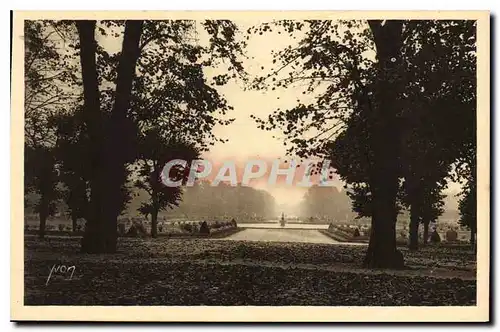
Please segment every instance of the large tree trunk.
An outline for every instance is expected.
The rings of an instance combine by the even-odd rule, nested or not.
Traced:
[[[397,131],[398,93],[398,80],[395,74],[401,61],[402,29],[402,21],[386,21],[383,26],[380,21],[368,21],[373,34],[377,52],[378,63],[380,71],[372,105],[371,127],[372,137],[371,143],[374,157],[370,166],[370,184],[372,196],[372,232],[366,256],[364,262],[364,266],[379,268],[398,268],[403,267],[404,263],[402,255],[396,248],[396,237],[395,226],[397,217],[396,198],[398,187],[398,179],[397,144],[399,140]]]
[[[135,73],[136,63],[140,53],[139,44],[142,28],[143,21],[126,21],[122,51],[118,68],[114,106],[113,106],[109,131],[109,139],[107,142],[107,151],[108,161],[106,164],[106,168],[109,181],[108,192],[109,216],[108,225],[110,233],[109,241],[116,249],[117,231],[117,219],[122,209],[121,194],[122,185],[127,181],[125,164],[130,157],[132,148],[129,142],[132,134],[129,130],[129,122],[127,118],[127,112],[130,105],[133,81],[135,77]]]
[[[126,135],[123,131],[126,113],[130,103],[130,98],[136,63],[139,52],[139,41],[142,29],[142,21],[127,21],[118,71],[116,86],[115,103],[113,109],[109,126],[104,127],[106,122],[100,109],[98,79],[96,61],[95,21],[76,21],[80,39],[80,53],[82,68],[82,75],[84,90],[84,98],[86,121],[93,150],[93,161],[92,166],[90,214],[86,231],[82,240],[82,251],[88,253],[104,253],[116,251],[117,233],[117,218],[121,210],[120,197],[120,190],[124,181],[125,167],[124,152],[128,147],[124,146],[122,138]]]
[[[418,250],[418,241],[419,219],[418,208],[415,203],[412,203],[410,207],[410,216],[409,237],[409,249],[412,250]]]
[[[106,239],[106,216],[105,214],[106,206],[104,201],[106,185],[106,176],[103,171],[106,160],[104,159],[105,153],[102,148],[104,143],[104,135],[105,129],[103,128],[105,121],[100,109],[98,78],[96,63],[96,48],[95,31],[96,21],[77,21],[76,24],[80,41],[80,58],[81,62],[84,100],[84,114],[91,145],[92,153],[92,169],[90,181],[91,194],[90,201],[90,209],[84,235],[81,244],[81,251],[88,253],[92,253],[111,252],[112,251]]]
[[[368,249],[363,264],[366,267],[381,268],[400,268],[404,266],[403,256],[396,248],[395,223],[385,222],[375,222],[372,218],[372,227]]]

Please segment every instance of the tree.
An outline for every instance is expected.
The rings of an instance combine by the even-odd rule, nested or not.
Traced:
[[[404,78],[404,92],[401,96],[402,111],[398,114],[401,137],[399,148],[400,176],[404,181],[399,196],[400,203],[411,210],[410,235],[410,249],[418,249],[418,226],[421,221],[424,225],[424,243],[427,239],[428,227],[431,220],[435,220],[442,213],[443,195],[439,193],[447,186],[447,179],[452,164],[460,158],[462,146],[467,142],[471,127],[470,122],[475,115],[473,85],[475,56],[474,23],[469,21],[410,21],[405,23],[404,43],[402,50]],[[358,184],[366,182],[367,169],[362,165],[368,161],[364,158],[372,153],[359,141],[370,140],[363,120],[353,117],[344,133],[340,134],[331,146],[335,165],[349,185],[355,185],[354,200],[355,208],[359,211],[366,210],[364,204],[371,204],[371,197],[365,195],[370,192],[367,186]],[[367,117],[364,113],[360,112],[360,116]],[[449,118],[456,119],[450,124]]]
[[[35,204],[40,218],[40,237],[44,237],[45,231],[46,219],[56,212],[56,200],[60,198],[60,194],[58,186],[57,163],[54,149],[57,139],[52,128],[49,124],[51,117],[65,110],[68,104],[74,97],[72,93],[64,88],[74,82],[74,76],[71,71],[66,65],[65,58],[58,45],[64,34],[59,28],[58,22],[48,21],[25,21],[24,33],[25,39],[25,101],[24,105],[25,117],[25,196],[34,191],[40,195],[40,200]]]
[[[214,89],[184,90],[167,74],[173,72],[189,78],[189,84],[198,85],[203,82],[196,80],[203,66],[214,65],[219,59],[229,59],[230,67],[229,72],[239,73],[243,70],[236,56],[241,50],[240,44],[234,41],[236,27],[232,22],[225,20],[204,22],[203,26],[211,36],[209,46],[204,48],[193,45],[187,45],[184,32],[196,29],[194,21],[126,21],[121,54],[111,55],[97,45],[95,38],[96,27],[101,34],[111,34],[118,36],[117,27],[124,23],[116,21],[104,21],[97,25],[95,21],[76,21],[80,39],[80,54],[84,92],[85,122],[88,130],[91,149],[93,174],[90,180],[91,193],[89,225],[82,241],[82,251],[87,252],[112,252],[116,250],[116,221],[120,208],[120,197],[123,193],[123,186],[127,178],[127,165],[134,162],[137,152],[137,139],[143,130],[151,127],[151,122],[157,119],[156,125],[175,127],[177,132],[189,131],[191,124],[196,126],[200,122],[192,122],[193,116],[186,118],[181,116],[187,109],[178,107],[179,102],[170,99],[179,92],[184,101],[185,94],[189,94],[190,100],[195,100],[200,104],[214,98]],[[182,55],[196,65],[176,65],[176,55]],[[226,75],[219,75],[215,83],[224,84],[229,79]],[[162,93],[173,85],[178,90],[169,92],[168,97]],[[106,123],[104,114],[110,106],[110,121]],[[177,118],[168,115],[172,111],[184,121],[176,122]],[[116,85],[115,93],[110,90],[108,82]],[[158,90],[152,82],[163,81],[167,83],[158,85]],[[142,120],[149,120],[143,128]],[[156,110],[162,112],[162,116],[157,116]],[[136,105],[141,103],[148,102],[149,105]],[[206,57],[201,60],[200,53]],[[102,61],[96,63],[96,57]],[[208,130],[201,130],[206,134]]]
[[[62,114],[51,118],[49,122],[51,126],[55,128],[55,133],[58,138],[54,151],[57,160],[60,177],[60,180],[63,184],[61,194],[68,207],[70,217],[72,221],[72,228],[73,232],[77,232],[77,219],[82,218],[87,219],[89,196],[88,180],[91,172],[89,160],[89,145],[85,135],[81,109],[77,109],[73,114]]]
[[[476,153],[477,149],[476,133],[477,125],[475,117],[471,119],[471,124],[465,132],[465,140],[464,144],[460,146],[460,157],[455,167],[454,179],[462,183],[462,190],[460,194],[459,207],[460,216],[459,223],[469,229],[471,233],[470,238],[471,247],[476,251],[477,215],[477,157]]]
[[[301,40],[297,47],[290,46],[275,56],[275,62],[280,61],[279,68],[267,76],[272,76],[277,86],[287,86],[297,81],[309,81],[307,92],[312,92],[323,82],[324,93],[317,97],[315,104],[307,105],[301,104],[285,112],[279,110],[268,118],[268,127],[261,121],[261,128],[270,130],[279,125],[284,127],[284,133],[293,145],[287,152],[295,153],[302,158],[312,155],[317,157],[326,155],[326,145],[332,137],[345,128],[345,122],[351,114],[354,106],[357,111],[363,110],[369,117],[364,124],[370,139],[368,145],[372,154],[368,163],[368,174],[372,203],[372,234],[365,261],[365,266],[376,267],[399,267],[403,265],[402,255],[396,250],[395,233],[395,225],[397,213],[396,200],[398,189],[397,150],[395,145],[399,137],[396,122],[400,107],[398,103],[401,59],[402,31],[403,21],[368,21],[369,30],[364,22],[354,21],[333,22],[329,21],[279,21],[274,25],[283,27],[290,34],[307,26],[306,36]],[[287,67],[289,68],[289,77],[280,80],[275,77]],[[376,50],[376,60],[367,58],[364,54],[368,50]],[[261,88],[267,77],[261,77],[256,83],[257,88]],[[317,134],[313,136],[304,135],[311,128],[316,130]],[[271,30],[270,24],[264,24],[260,32]],[[348,28],[341,32],[340,26]]]
[[[139,129],[139,135],[146,130],[157,128],[162,132],[171,132],[170,137],[176,135],[189,143],[193,143],[202,151],[207,151],[209,147],[217,142],[225,142],[223,138],[215,137],[212,131],[215,125],[229,125],[234,119],[225,117],[232,108],[225,99],[213,86],[226,84],[230,76],[235,77],[242,70],[240,63],[233,59],[233,53],[241,52],[239,46],[232,40],[236,27],[229,21],[208,21],[204,23],[212,37],[208,46],[202,46],[193,36],[199,32],[194,21],[179,21],[146,21],[143,41],[141,43],[141,56],[138,62],[137,76],[134,82],[132,105],[130,111],[131,118]],[[217,66],[219,59],[229,58],[232,64],[228,70],[228,74],[216,75],[210,83],[210,76],[205,73],[204,68]],[[224,40],[217,36],[221,27],[227,36]],[[228,48],[224,52],[221,48]],[[160,33],[165,30],[169,33]]]
[[[68,106],[76,97],[70,88],[75,82],[76,78],[71,66],[68,67],[66,49],[61,45],[63,41],[70,32],[62,31],[60,22],[50,21],[25,21],[24,33],[25,43],[25,101],[24,105],[25,115],[25,141],[27,146],[36,147],[43,145],[53,146],[56,138],[47,124],[51,116],[66,110]]]
[[[460,225],[467,227],[471,231],[470,239],[471,247],[475,248],[476,243],[475,238],[477,231],[477,187],[475,179],[471,178],[464,187],[459,202],[459,207],[460,217],[459,221]]]
[[[436,219],[443,211],[443,196],[440,192],[445,188],[452,165],[460,159],[461,151],[468,140],[472,122],[475,117],[475,23],[471,21],[410,21],[407,25],[403,52],[405,59],[406,80],[402,116],[403,135],[402,160],[402,170],[405,181],[405,203],[411,208],[410,239],[410,248],[416,249],[418,245],[418,224],[420,220],[424,225],[424,242],[426,242],[429,222]]]
[[[91,149],[90,156],[91,164],[94,169],[89,180],[90,181],[91,199],[89,209],[87,224],[84,237],[82,240],[82,251],[87,253],[104,252],[113,252],[112,245],[107,243],[104,237],[108,236],[104,224],[109,222],[103,212],[106,207],[101,197],[104,193],[101,187],[105,186],[102,163],[105,163],[104,153],[100,151],[104,140],[104,133],[101,127],[103,121],[100,107],[98,77],[96,62],[96,48],[95,31],[96,21],[77,21],[76,25],[79,37],[80,57],[83,87],[84,109],[83,113],[88,132]],[[89,243],[92,239],[93,243]]]
[[[330,22],[326,21],[284,21],[273,25],[283,27],[291,35],[298,30],[306,36],[294,47],[290,46],[275,55],[277,69],[257,80],[256,85],[260,89],[272,77],[274,88],[288,86],[295,82],[308,82],[308,87],[304,94],[318,92],[317,102],[307,105],[301,103],[287,111],[277,110],[267,121],[258,120],[261,128],[270,130],[280,126],[291,146],[287,151],[302,157],[314,156],[330,159],[336,171],[347,184],[356,210],[365,215],[371,215],[373,232],[364,265],[376,267],[397,267],[402,265],[401,256],[396,250],[395,237],[395,222],[401,203],[413,206],[412,225],[416,226],[424,213],[428,219],[439,212],[440,196],[436,190],[443,188],[450,165],[460,158],[460,147],[471,128],[467,123],[474,111],[474,23],[470,21],[368,21],[369,30],[363,22],[355,21]],[[452,117],[458,119],[451,132],[446,126]],[[260,28],[260,33],[271,30],[269,23]],[[286,67],[289,77],[278,79]],[[370,50],[376,54],[376,61],[367,55]],[[419,229],[412,227],[413,235]],[[401,177],[405,180],[402,188]]]
[[[199,157],[199,152],[193,145],[178,141],[174,138],[164,138],[158,131],[153,129],[145,133],[139,144],[139,161],[140,165],[139,176],[135,183],[136,187],[146,191],[151,199],[142,203],[138,210],[145,216],[151,215],[151,237],[157,237],[157,227],[158,213],[163,210],[179,205],[182,197],[182,189],[180,186],[172,187],[166,186],[162,181],[162,177],[167,175],[162,174],[163,168],[167,162],[177,159],[184,160],[187,164],[184,166],[176,166],[169,174],[171,181],[186,181],[189,175],[191,162]]]
[[[423,243],[427,244],[429,237],[429,226],[431,222],[433,223],[437,222],[438,217],[443,214],[444,210],[444,199],[446,195],[442,194],[443,189],[436,183],[430,184],[425,188],[428,188],[427,194],[423,197],[422,210],[420,213],[421,217],[421,224],[422,222],[424,227],[423,234]]]
[[[476,153],[477,145],[475,133],[475,130],[470,130],[468,136],[469,140],[463,147],[461,158],[457,166],[455,176],[458,180],[462,182],[462,190],[460,194],[459,207],[460,216],[459,223],[469,229],[471,233],[470,238],[471,247],[476,249],[477,217],[477,164]],[[477,124],[473,120],[473,128],[476,128]]]
[[[115,96],[109,122],[105,121],[100,103],[99,82],[96,61],[97,43],[95,39],[96,21],[76,21],[80,42],[80,54],[84,95],[84,109],[86,125],[89,131],[90,142],[92,149],[92,166],[94,171],[90,182],[91,192],[90,211],[86,229],[82,242],[82,252],[92,253],[114,252],[116,248],[117,232],[117,218],[120,212],[120,198],[123,194],[122,188],[126,178],[126,171],[125,167],[127,152],[127,146],[122,146],[123,139],[130,133],[127,118],[127,112],[130,102],[136,63],[140,52],[139,45],[142,29],[143,21],[126,21],[122,49],[117,70]],[[103,129],[105,123],[109,124]]]
[[[129,114],[138,131],[137,163],[139,163],[141,180],[136,181],[136,185],[150,194],[151,200],[142,204],[139,209],[143,214],[152,216],[152,235],[156,237],[156,224],[159,211],[178,205],[183,193],[180,188],[165,187],[159,180],[159,176],[165,163],[173,159],[183,159],[189,162],[197,158],[201,151],[207,151],[209,146],[224,140],[214,135],[211,131],[215,125],[227,125],[234,119],[225,119],[226,112],[232,109],[221,95],[208,81],[209,77],[204,72],[204,67],[217,65],[218,56],[229,58],[231,66],[227,69],[233,78],[244,69],[232,53],[241,51],[240,46],[233,41],[236,27],[229,21],[207,21],[202,24],[211,36],[208,48],[201,46],[193,36],[197,34],[195,21],[146,21],[140,46],[141,52],[133,88],[133,98]],[[213,84],[222,85],[228,82],[228,75],[216,75]]]
[[[72,113],[55,115],[49,120],[49,125],[54,127],[55,134],[57,137],[57,141],[54,151],[57,162],[59,173],[59,179],[62,183],[61,190],[62,197],[68,207],[70,217],[72,221],[73,231],[77,231],[77,220],[81,218],[89,221],[90,187],[90,179],[93,171],[91,160],[91,146],[88,137],[88,133],[84,121],[82,108],[78,106]],[[128,186],[125,182],[121,188],[119,199],[120,205],[120,212],[124,210],[131,198]],[[104,118],[104,121],[109,121],[109,116]],[[127,169],[127,176],[129,172]]]
[[[55,168],[56,161],[52,149],[47,147],[41,147],[33,148],[28,145],[25,149],[25,188],[29,189],[33,188],[35,193],[39,194],[40,198],[35,207],[35,211],[38,212],[40,221],[39,232],[39,237],[42,238],[45,236],[45,231],[46,221],[48,217],[54,215],[56,211],[56,201],[60,196],[60,192],[57,187],[58,181],[57,172]]]

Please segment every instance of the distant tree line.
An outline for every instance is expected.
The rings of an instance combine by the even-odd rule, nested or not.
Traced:
[[[300,216],[303,221],[326,221],[330,222],[341,221],[345,221],[349,220],[355,216],[352,212],[350,200],[346,193],[333,186],[326,186],[312,185],[306,192],[300,204]]]
[[[177,208],[171,210],[165,215],[197,219],[202,218],[215,219],[226,219],[230,220],[234,218],[238,220],[261,220],[276,217],[276,205],[274,197],[265,190],[260,190],[247,186],[232,186],[225,183],[221,183],[216,186],[211,186],[209,182],[205,181],[196,182],[194,186],[185,187],[182,201]]]

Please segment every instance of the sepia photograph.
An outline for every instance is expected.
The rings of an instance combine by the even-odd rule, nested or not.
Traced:
[[[19,12],[13,12],[12,87],[12,198],[11,320],[186,321],[489,321],[490,281],[490,51],[489,12],[286,12],[159,12]]]

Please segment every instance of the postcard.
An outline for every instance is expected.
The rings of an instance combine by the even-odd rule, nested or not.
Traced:
[[[490,19],[487,11],[349,11],[238,11],[216,12],[190,11],[82,11],[76,12],[16,11],[12,19],[12,110],[11,320],[16,321],[249,322],[481,322],[490,321]]]

